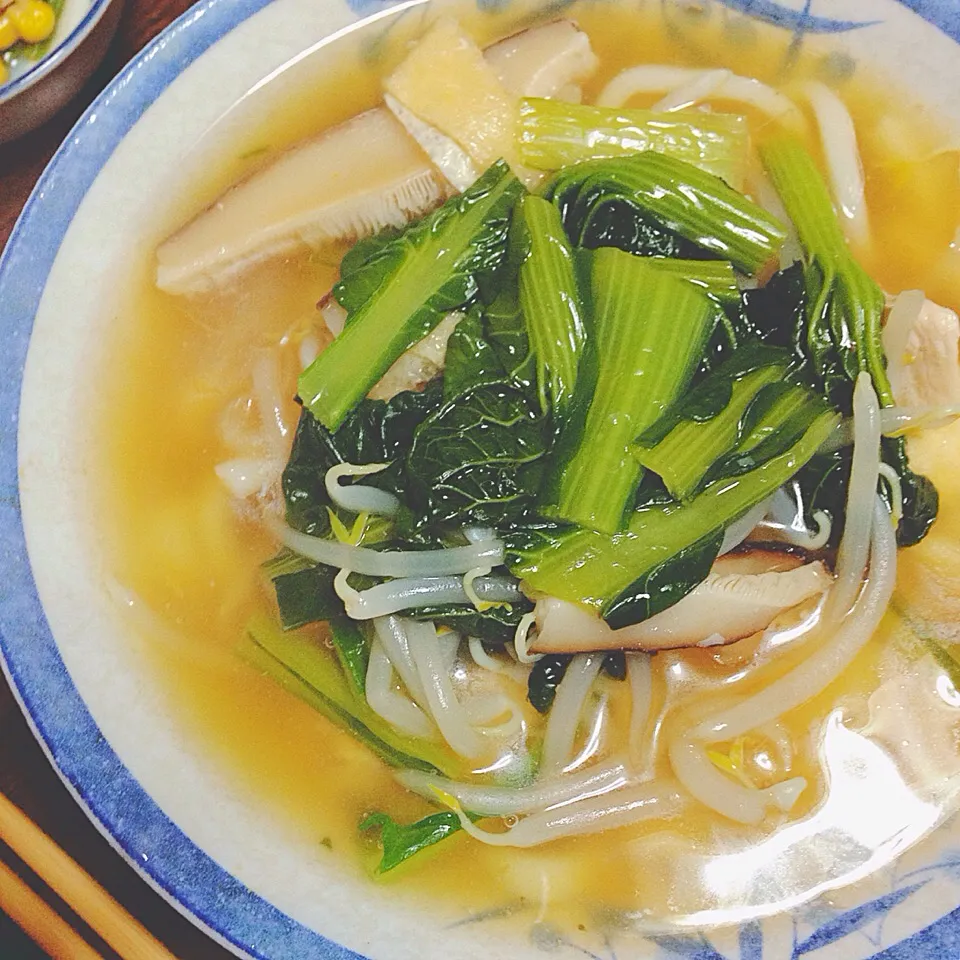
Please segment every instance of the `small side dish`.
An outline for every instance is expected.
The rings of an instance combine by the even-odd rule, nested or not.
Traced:
[[[45,123],[77,95],[105,55],[118,25],[125,0],[0,0],[0,143],[15,140]]]
[[[47,54],[66,0],[7,0],[0,3],[0,85],[5,83],[28,66],[38,61]]]

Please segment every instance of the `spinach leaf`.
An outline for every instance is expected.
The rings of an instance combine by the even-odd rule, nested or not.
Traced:
[[[830,411],[828,403],[806,387],[785,382],[767,384],[758,393],[744,415],[740,442],[736,448],[715,462],[706,475],[705,482],[709,482],[741,476],[782,455],[800,440],[814,423]]]
[[[660,442],[683,421],[702,423],[716,418],[729,406],[736,381],[764,367],[773,367],[783,371],[787,368],[789,356],[782,350],[757,340],[744,343],[723,363],[689,390],[650,428],[641,435],[638,442],[651,448]]]
[[[860,371],[869,372],[881,406],[888,407],[894,403],[881,336],[885,295],[853,255],[837,219],[828,186],[807,151],[795,137],[781,137],[765,143],[761,149],[761,157],[796,228],[804,248],[804,278],[807,291],[807,302],[804,335],[800,341],[809,377],[837,409],[849,415],[854,383]],[[898,543],[903,547],[921,540],[937,516],[938,498],[931,481],[910,471],[903,439],[883,442],[882,458],[899,473],[905,493],[904,519],[898,531]]]
[[[846,492],[849,479],[852,450],[848,448],[830,454],[814,457],[794,478],[794,495],[803,504],[805,520],[811,526],[813,512],[823,510],[832,517],[830,545],[836,547],[843,532],[846,504]],[[937,517],[939,497],[936,487],[928,478],[912,471],[898,447],[903,444],[903,438],[883,438],[881,442],[882,459],[893,466],[900,476],[903,499],[903,516],[897,531],[897,542],[900,547],[911,546],[921,540]],[[884,498],[889,499],[886,484],[880,483],[879,491]]]
[[[533,604],[528,601],[497,605],[481,611],[469,604],[446,605],[424,608],[414,611],[410,615],[419,620],[431,620],[439,626],[445,626],[457,632],[498,646],[512,641],[521,618],[533,609]]]
[[[627,671],[626,654],[624,650],[618,650],[608,653],[605,657],[602,666],[602,670],[610,677],[615,680],[621,681],[626,679]]]
[[[572,654],[548,654],[535,661],[528,676],[528,700],[537,711],[543,714],[547,713],[552,706],[556,696],[557,688],[565,675],[573,656]]]
[[[596,249],[602,247],[615,247],[626,252],[641,256],[652,256],[682,259],[700,259],[712,257],[709,252],[645,216],[639,206],[623,198],[602,199],[586,210],[571,206],[565,208],[568,212],[565,228],[572,242],[586,249]]]
[[[403,458],[419,425],[441,402],[440,384],[430,384],[423,392],[405,391],[388,401],[366,400],[357,406],[336,432],[331,432],[306,410],[301,413],[290,457],[282,477],[288,524],[302,532],[323,537],[331,531],[326,507],[331,506],[324,482],[327,470],[340,463],[347,462],[358,464],[392,462],[392,466],[383,472],[363,478],[364,483],[402,495],[406,484]]]
[[[700,371],[701,375],[707,374],[731,358],[734,353],[746,345],[756,342],[788,351],[792,367],[802,367],[806,359],[803,343],[806,318],[807,292],[802,265],[796,263],[773,275],[765,285],[742,291],[738,303],[723,303],[724,314],[708,345]]]
[[[562,171],[547,188],[547,194],[559,207],[565,225],[578,243],[595,207],[618,200],[624,210],[640,210],[645,218],[661,229],[683,237],[700,249],[687,251],[686,259],[704,258],[704,251],[727,260],[748,274],[756,273],[774,258],[782,245],[786,232],[783,226],[767,212],[714,176],[678,159],[650,151],[629,156],[578,163]],[[662,250],[660,255],[669,255],[670,250]]]
[[[448,341],[443,379],[443,394],[445,400],[450,401],[466,391],[482,384],[504,382],[508,377],[497,351],[487,337],[482,312],[478,309],[473,309],[457,325]]]
[[[548,451],[549,437],[546,418],[518,387],[503,383],[482,385],[463,394],[431,413],[417,430],[405,464],[419,511],[432,523],[459,522],[508,523],[523,515],[533,504],[540,484],[541,460]]]
[[[361,832],[379,827],[382,857],[375,871],[380,874],[388,872],[416,854],[436,844],[462,829],[458,816],[453,811],[442,811],[428,816],[414,823],[407,825],[397,823],[388,814],[377,812],[369,815],[358,825]]]
[[[273,579],[282,627],[286,630],[295,629],[314,622],[328,620],[345,615],[343,604],[332,587],[337,570],[325,565],[316,565],[295,572],[276,575]]]
[[[529,390],[536,386],[536,372],[535,363],[520,306],[514,277],[512,283],[506,283],[500,293],[484,311],[483,318],[484,336],[496,353],[508,379]]]
[[[803,266],[799,263],[795,263],[778,272],[763,286],[743,291],[741,295],[741,309],[737,318],[737,324],[739,335],[752,337],[772,346],[790,350],[798,361],[808,360],[803,339],[806,320],[807,294]]]
[[[883,460],[894,467],[900,476],[903,499],[903,516],[897,531],[897,541],[899,546],[904,547],[910,546],[922,540],[937,517],[939,509],[939,494],[934,484],[928,477],[915,473],[909,466],[904,437],[887,437],[882,440],[881,447]]]
[[[618,629],[642,622],[680,601],[705,579],[718,555],[723,536],[721,531],[680,551],[647,572],[619,594],[607,608],[604,618],[611,628]]]
[[[342,669],[357,696],[365,697],[365,681],[370,652],[370,640],[360,623],[345,616],[334,618],[330,623],[331,639]]]
[[[387,227],[374,235],[360,239],[342,257],[339,269],[340,277],[335,292],[336,301],[348,312],[346,323],[350,323],[354,314],[372,294],[376,292],[377,286],[375,273],[366,269],[368,264],[375,263],[382,257],[389,255],[391,249],[402,233],[401,229],[394,227]]]
[[[801,507],[805,523],[810,530],[817,526],[813,516],[817,511],[825,511],[832,519],[829,547],[834,548],[838,546],[843,531],[846,505],[846,493],[848,488],[851,463],[851,449],[846,449],[828,454],[822,454],[814,457],[802,467],[786,487],[795,502]]]

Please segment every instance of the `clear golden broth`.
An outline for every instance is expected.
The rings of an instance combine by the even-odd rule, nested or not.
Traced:
[[[347,869],[369,873],[377,857],[375,845],[358,837],[357,823],[371,809],[389,810],[400,820],[421,816],[429,807],[396,786],[388,769],[351,738],[238,659],[234,651],[251,614],[273,605],[258,568],[274,549],[253,519],[236,510],[213,468],[233,454],[220,434],[223,411],[250,396],[250,371],[256,352],[281,343],[288,385],[295,379],[297,331],[310,327],[318,299],[334,281],[339,249],[272,262],[247,273],[234,289],[191,301],[164,295],[152,285],[152,252],[148,250],[131,280],[124,334],[111,358],[102,435],[104,504],[116,576],[153,613],[130,626],[145,637],[170,698],[221,763],[298,831],[305,844],[328,844]],[[378,882],[418,886],[460,908],[483,909],[516,899],[538,904],[541,918],[590,928],[602,909],[673,918],[724,907],[723,896],[687,876],[692,857],[748,849],[772,835],[774,826],[741,831],[695,805],[679,823],[652,823],[526,852],[487,848],[459,835]],[[790,820],[802,818],[823,801],[825,786],[810,731],[837,709],[852,727],[869,721],[916,794],[945,804],[924,773],[936,758],[941,776],[960,776],[960,762],[952,753],[959,715],[937,695],[938,671],[893,611],[876,637],[841,680],[783,720],[797,753],[792,769],[812,782]],[[934,142],[937,135],[903,105],[875,98],[881,86],[860,75],[839,84],[861,135],[874,237],[863,262],[888,291],[920,287],[938,301],[960,308],[960,293],[934,270],[958,226],[949,213],[960,209],[956,153],[915,160],[892,158],[882,132],[890,118]],[[618,70],[638,62],[726,66],[787,87],[808,75],[831,78],[841,61],[813,43],[791,56],[786,34],[719,10],[710,16],[588,5],[573,8],[603,64],[587,92],[588,101]],[[375,103],[380,72],[402,52],[404,38],[422,27],[410,19],[342,43],[334,83],[319,68],[297,96],[273,105],[267,118],[250,105],[240,141],[229,140],[200,176],[174,185],[168,201],[182,218],[198,210],[225,186],[294,141]],[[960,494],[957,429],[923,438],[914,449],[919,467],[931,471],[942,493],[942,517],[924,544],[903,553],[897,607],[939,629],[960,620]],[[797,660],[793,650],[747,678],[737,679],[754,652],[749,640],[727,649],[655,657],[656,682],[662,694],[670,670],[687,669],[697,677],[691,688],[716,700],[750,691]],[[899,691],[917,691],[930,742],[884,739],[882,718],[894,713]],[[615,736],[625,733],[628,714],[625,685],[609,681]],[[509,30],[502,19],[465,13],[483,42]],[[665,718],[664,735],[684,720],[683,702]],[[801,892],[834,875],[825,867]],[[656,769],[667,773],[661,737]],[[297,409],[290,400],[284,413],[295,425]],[[774,907],[776,898],[750,909]],[[876,691],[894,690],[886,702]]]

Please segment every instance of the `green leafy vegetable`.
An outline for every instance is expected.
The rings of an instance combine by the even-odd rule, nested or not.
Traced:
[[[555,699],[558,686],[563,679],[572,660],[572,654],[548,654],[535,661],[528,675],[528,699],[532,706],[541,714],[546,714],[552,706]]]
[[[694,287],[657,268],[649,259],[637,257],[606,247],[592,253],[591,285],[592,311],[592,375],[582,377],[575,403],[578,413],[563,426],[545,500],[551,514],[609,534],[618,530],[640,480],[641,468],[629,450],[633,440],[656,422],[676,401],[691,380],[717,318],[717,306]]]
[[[285,632],[265,616],[256,616],[247,626],[247,643],[241,646],[240,653],[246,659],[339,726],[349,731],[389,764],[456,777],[463,766],[457,755],[443,745],[397,733],[394,728],[371,710],[362,697],[358,697],[335,657],[311,636],[297,632]]]
[[[514,382],[525,388],[532,388],[536,382],[536,367],[519,301],[515,282],[504,284],[502,291],[484,311],[483,316],[484,335],[498,356],[509,381]]]
[[[346,617],[338,617],[330,621],[331,639],[342,670],[350,683],[356,696],[362,699],[365,695],[365,684],[370,652],[370,640],[360,623]]]
[[[776,490],[815,454],[840,420],[836,413],[822,412],[798,441],[786,451],[734,480],[715,480],[688,504],[654,504],[633,512],[626,530],[611,536],[578,527],[543,524],[516,529],[507,533],[509,568],[533,590],[606,612],[619,595],[641,577],[685,549],[722,530]]]
[[[805,253],[805,278],[808,299],[804,351],[821,380],[825,393],[839,409],[848,410],[853,381],[861,370],[870,373],[882,405],[889,405],[892,400],[881,341],[884,296],[878,285],[868,276],[850,251],[836,218],[827,186],[807,151],[794,138],[776,138],[763,145],[761,155],[788,213],[796,225]]]
[[[892,406],[894,399],[887,374],[881,334],[885,299],[882,291],[857,261],[846,242],[832,206],[829,191],[812,158],[796,139],[784,137],[768,141],[760,153],[787,211],[795,223],[804,249],[804,275],[807,292],[806,327],[801,346],[811,375],[819,381],[825,394],[840,411],[850,411],[853,383],[861,370],[869,373],[882,406]],[[898,543],[904,547],[921,540],[937,516],[939,498],[931,481],[910,471],[904,439],[894,438],[883,441],[882,456],[899,474],[905,490],[904,517],[898,531]]]
[[[735,115],[697,111],[655,112],[649,110],[584,106],[553,99],[526,98],[520,101],[520,159],[527,166],[542,170],[555,170],[588,160],[626,156],[649,150],[660,152],[695,165],[738,188],[742,183],[748,144],[748,130],[745,118]]]
[[[739,443],[746,412],[762,388],[781,379],[788,365],[788,356],[771,348],[758,347],[752,350],[742,349],[698,385],[665,420],[674,424],[666,433],[659,424],[642,436],[633,449],[641,466],[658,473],[673,496],[682,500],[690,499],[714,463]]]
[[[724,312],[706,349],[700,372],[705,375],[730,359],[735,352],[746,346],[759,342],[769,346],[783,348],[791,355],[791,375],[796,377],[796,371],[805,361],[805,356],[797,341],[804,336],[806,310],[806,291],[801,264],[795,264],[777,273],[763,286],[738,291],[736,297],[725,298],[711,289],[711,293],[721,302]],[[708,261],[697,261],[705,267],[713,264]]]
[[[459,322],[448,340],[443,378],[443,396],[448,402],[461,394],[482,384],[503,382],[509,378],[498,352],[488,338],[484,326],[484,319],[480,310],[475,309]]]
[[[511,212],[524,189],[503,161],[497,162],[466,192],[447,201],[442,207],[380,246],[362,266],[355,259],[348,265],[356,267],[335,287],[335,297],[349,312],[344,330],[299,378],[299,394],[308,410],[327,428],[334,431],[399,356],[436,326],[445,314],[473,300],[478,291],[478,275],[494,273],[503,263]]]
[[[625,650],[607,652],[602,665],[602,669],[605,674],[615,680],[621,681],[626,679],[627,673],[627,667]]]
[[[937,517],[939,509],[939,494],[933,482],[927,477],[910,470],[907,464],[905,440],[901,438],[885,438],[881,445],[885,461],[894,465],[900,474],[903,499],[903,516],[897,531],[897,538],[899,546],[910,546],[922,540]]]
[[[827,402],[803,386],[786,383],[773,383],[763,387],[745,414],[741,440],[729,454],[715,462],[706,475],[707,482],[737,477],[755,470],[761,465],[787,451],[800,441],[810,428],[822,417],[832,415],[833,411]]]
[[[486,642],[498,645],[502,645],[513,640],[521,618],[533,609],[533,603],[527,601],[505,604],[498,604],[480,611],[471,605],[446,605],[418,609],[410,613],[415,619],[432,621],[438,626],[445,626],[464,635],[478,638]]]
[[[573,257],[557,208],[542,198],[529,195],[520,200],[515,218],[513,244],[519,251],[519,301],[536,365],[541,407],[545,413],[552,410],[560,417],[572,398],[576,387],[578,369],[586,334]]]
[[[617,629],[641,622],[672,606],[681,600],[706,578],[719,552],[723,537],[722,532],[716,532],[703,540],[681,550],[673,556],[649,570],[617,596],[607,607],[604,617],[611,628]]]
[[[532,666],[528,678],[528,700],[539,713],[544,714],[548,713],[554,702],[557,690],[566,673],[573,656],[572,654],[547,654],[536,660]],[[607,675],[616,680],[626,679],[626,658],[623,651],[612,651],[604,656],[602,668]]]
[[[710,252],[655,222],[636,204],[615,195],[601,195],[587,211],[568,208],[564,226],[572,242],[582,249],[592,250],[604,247],[614,247],[639,256],[693,260],[714,258]],[[570,214],[575,213],[579,219],[574,220]]]
[[[741,295],[741,309],[733,318],[739,343],[746,339],[757,339],[767,344],[790,350],[797,364],[811,363],[806,350],[805,336],[807,307],[807,294],[803,266],[796,263],[778,272],[765,285],[752,289],[744,290]]]
[[[548,194],[559,207],[567,233],[579,243],[594,208],[616,199],[640,211],[645,218],[718,257],[729,260],[745,272],[753,275],[776,256],[786,235],[783,226],[771,215],[717,178],[682,161],[648,151],[635,156],[609,160],[586,161],[562,171],[550,186]]]
[[[281,573],[273,578],[282,627],[286,630],[295,629],[312,623],[346,615],[343,604],[334,590],[333,583],[337,570],[325,565],[318,565],[287,573]]]
[[[740,294],[735,271],[729,261],[715,260],[684,260],[676,258],[652,257],[651,262],[656,267],[698,287],[704,292],[723,304],[739,303]]]
[[[369,815],[360,823],[359,830],[364,831],[379,827],[382,856],[376,872],[383,875],[411,857],[436,844],[462,829],[458,815],[451,811],[442,811],[430,815],[414,823],[407,825],[399,824],[386,814],[378,812]]]
[[[500,524],[522,515],[533,504],[541,481],[542,460],[548,449],[549,434],[543,413],[534,407],[520,388],[510,384],[485,384],[464,393],[428,416],[417,431],[406,462],[412,491],[422,512],[434,523],[467,521]]]
[[[354,410],[334,434],[307,411],[302,412],[296,431],[290,458],[284,471],[282,482],[288,524],[302,532],[323,537],[331,531],[328,510],[331,504],[325,485],[326,471],[343,462],[358,464],[393,462],[391,469],[362,478],[364,482],[400,495],[404,489],[403,461],[417,427],[441,402],[440,384],[432,384],[424,392],[406,391],[398,394],[389,401],[365,400]]]
[[[806,429],[805,418],[818,415],[824,407],[824,403],[811,406],[811,395],[802,386],[784,382],[764,386],[750,407],[744,420],[741,438],[736,448],[735,454],[749,454],[758,449],[772,443],[791,445],[795,436]],[[799,416],[801,425],[789,436],[783,434],[784,426],[795,422]]]

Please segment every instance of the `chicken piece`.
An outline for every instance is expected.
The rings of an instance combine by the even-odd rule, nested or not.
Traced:
[[[465,314],[454,312],[447,315],[429,334],[400,356],[367,395],[372,399],[388,400],[402,391],[420,389],[444,368],[447,346],[450,336]]]
[[[899,406],[913,408],[952,406],[960,404],[960,321],[956,312],[924,298],[916,291],[907,291],[895,299],[883,333],[883,343],[888,359],[888,373],[896,402]]]

